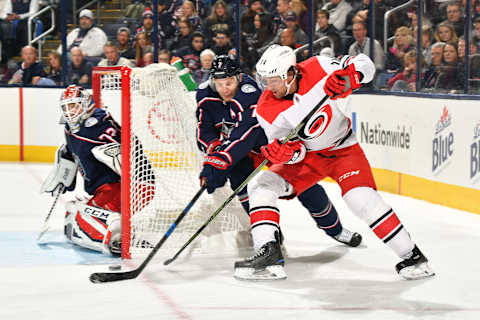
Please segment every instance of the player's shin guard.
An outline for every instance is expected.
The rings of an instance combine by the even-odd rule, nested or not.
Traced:
[[[298,196],[298,198],[304,207],[307,208],[310,214],[316,223],[318,228],[322,229],[328,235],[337,241],[352,247],[356,247],[361,243],[362,239],[361,235],[359,233],[353,232],[343,227],[337,212],[335,208],[331,202],[322,186],[316,184]]]
[[[237,197],[246,213],[249,214],[249,199],[248,194],[245,189],[245,191],[242,193],[238,194],[238,196]]]
[[[351,211],[368,224],[377,237],[387,245],[400,257],[405,255],[412,251],[415,245],[394,211],[380,196],[374,189],[366,187],[358,187],[351,190],[344,195],[344,199]]]
[[[337,212],[335,208],[331,202],[322,186],[316,184],[305,191],[298,196],[298,198],[302,204],[310,213],[317,225],[317,227],[325,231],[329,236],[333,237],[339,234],[342,230],[342,225]]]
[[[406,279],[416,279],[434,275],[427,263],[427,259],[423,255],[411,239],[408,233],[392,208],[387,204],[383,200],[377,192],[371,188],[361,187],[350,190],[344,195],[344,199],[352,211],[365,221],[376,235],[381,240],[395,252],[398,256],[404,260],[396,266],[397,272]],[[402,274],[401,270],[410,266]]]
[[[279,233],[279,212],[277,208],[273,207],[263,206],[250,209],[251,231],[254,245],[254,249],[256,252],[265,244],[272,241],[276,241],[275,233]]]
[[[289,185],[285,180],[275,173],[269,171],[265,171],[255,177],[248,185],[248,191],[250,206],[250,211],[251,229],[255,252],[257,251],[265,244],[272,241],[276,241],[274,233],[279,231],[279,211],[277,205],[277,199],[281,196],[286,195],[285,190],[290,191]]]

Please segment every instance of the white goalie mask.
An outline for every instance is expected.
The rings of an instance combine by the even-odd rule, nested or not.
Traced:
[[[77,132],[80,128],[81,123],[89,117],[91,116],[95,108],[92,97],[88,91],[82,87],[75,85],[69,85],[62,93],[60,99],[60,106],[64,119],[69,126],[72,132]]]
[[[296,56],[292,48],[285,46],[275,45],[271,45],[263,54],[260,59],[256,65],[256,78],[258,84],[262,90],[266,87],[266,78],[281,77],[279,78],[283,81],[287,80],[288,71],[296,65]],[[287,84],[287,88],[289,88],[291,84]]]

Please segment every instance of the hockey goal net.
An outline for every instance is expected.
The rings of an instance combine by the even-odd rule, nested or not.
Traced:
[[[118,122],[119,111],[115,112],[115,106],[121,105],[122,141],[122,257],[127,258],[148,253],[169,228],[199,189],[199,174],[203,157],[196,145],[196,126],[194,93],[189,93],[179,79],[175,68],[165,64],[153,64],[143,68],[113,67],[96,67],[93,72],[92,79],[93,96],[96,104],[111,111]],[[249,243],[248,233],[249,225],[248,217],[236,199],[225,209],[202,233],[191,245],[191,250],[208,252],[212,249],[232,249],[246,247]],[[204,193],[167,240],[160,251],[170,253],[172,249],[178,249],[198,229],[228,196],[232,191],[227,187],[214,192],[213,196]]]

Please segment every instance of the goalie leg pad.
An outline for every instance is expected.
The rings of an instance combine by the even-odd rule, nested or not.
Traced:
[[[121,234],[120,214],[116,212],[112,212],[87,205],[88,204],[72,201],[66,204],[67,211],[65,218],[65,236],[73,243],[82,247],[97,251],[116,254],[116,252],[112,252],[111,247],[113,240],[118,239]]]

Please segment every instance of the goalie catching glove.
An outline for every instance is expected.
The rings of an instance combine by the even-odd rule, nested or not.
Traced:
[[[203,163],[203,168],[200,174],[201,186],[206,185],[208,194],[210,194],[214,192],[216,188],[224,186],[226,182],[227,178],[227,168],[229,167],[230,163],[227,158],[219,153],[215,152],[215,153],[207,155]]]
[[[295,141],[289,141],[282,145],[279,140],[275,139],[274,141],[269,144],[265,146],[261,147],[261,152],[268,160],[274,164],[294,164],[300,162],[305,158],[306,152],[306,148],[304,144],[299,140]]]
[[[121,175],[121,148],[120,144],[116,142],[105,144],[94,147],[91,151],[95,158],[106,165],[119,175]]]
[[[43,193],[51,193],[51,195],[55,197],[59,193],[65,193],[67,190],[67,188],[73,189],[75,185],[75,181],[78,165],[72,160],[66,158],[67,154],[66,146],[62,145],[56,151],[54,167],[51,171],[49,175],[42,184],[40,192]]]
[[[335,71],[329,75],[324,85],[324,90],[327,95],[333,100],[340,98],[344,98],[353,92],[352,91],[361,87],[362,74],[356,71],[354,64],[351,64],[343,69]]]

